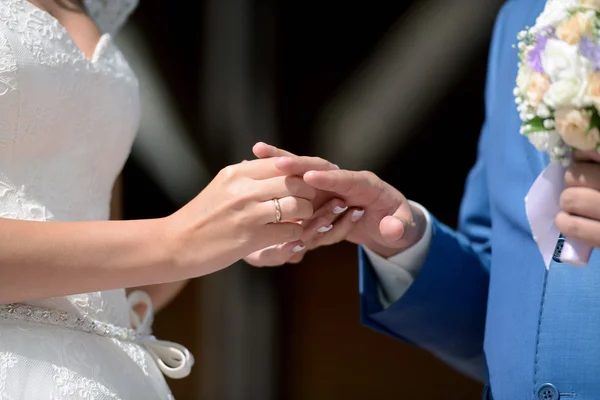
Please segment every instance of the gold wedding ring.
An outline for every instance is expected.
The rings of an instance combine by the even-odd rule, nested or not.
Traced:
[[[275,223],[280,223],[282,219],[282,212],[280,204],[279,199],[275,198],[273,201],[275,208]]]

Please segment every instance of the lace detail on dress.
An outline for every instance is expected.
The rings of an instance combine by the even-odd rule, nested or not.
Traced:
[[[8,395],[6,386],[7,376],[8,369],[14,367],[18,362],[18,358],[12,354],[8,352],[2,352],[0,355],[0,400],[9,400],[9,395]]]
[[[66,368],[54,366],[52,366],[54,374],[53,377],[59,396],[53,395],[51,400],[88,400],[111,399],[120,400],[120,398],[103,385],[93,380],[78,375]]]
[[[56,18],[32,4],[27,0],[0,0],[0,23],[4,24],[10,30],[20,34],[21,42],[35,58],[38,62],[44,65],[60,65],[68,63],[83,69],[93,66],[72,39],[67,31]],[[108,35],[103,34],[96,47],[94,56],[98,55],[105,45]],[[50,41],[60,46],[49,46]],[[91,0],[92,4],[96,1]]]
[[[18,72],[15,58],[6,38],[0,34],[0,98],[4,110],[0,110],[0,147],[8,146],[13,143],[16,137],[16,115],[18,115]],[[3,191],[8,189],[0,185],[0,197]],[[4,16],[0,8],[0,22]]]

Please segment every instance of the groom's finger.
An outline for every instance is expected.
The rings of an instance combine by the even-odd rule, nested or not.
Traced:
[[[280,149],[276,147],[263,142],[257,142],[253,147],[253,151],[254,155],[258,158],[285,157],[295,157],[296,155],[290,152]]]
[[[290,175],[298,175],[300,176],[309,171],[314,170],[322,170],[339,169],[338,166],[328,161],[318,157],[301,157],[289,152],[263,142],[258,142],[253,147],[253,153],[260,159],[279,157],[277,167],[283,172]]]
[[[375,174],[365,171],[330,170],[328,171],[309,171],[304,176],[304,181],[317,189],[323,190],[336,193],[346,197],[361,196],[361,203],[368,204],[376,200],[384,189],[385,185]]]
[[[279,157],[275,165],[279,170],[288,175],[293,175],[302,176],[309,171],[320,171],[335,170],[339,169],[336,165],[320,157],[295,156],[293,157]]]
[[[401,244],[401,241],[406,240],[412,235],[412,231],[414,231],[415,223],[409,207],[406,209],[397,211],[393,216],[388,216],[383,218],[380,223],[380,231],[381,235],[388,244],[392,245]]]
[[[569,167],[565,173],[565,181],[566,187],[588,187],[596,190],[600,190],[600,164],[587,162],[574,162]]]
[[[573,150],[572,155],[572,157],[573,161],[578,162],[591,162],[600,163],[600,154],[599,152],[595,150],[589,151]]]
[[[401,246],[407,243],[411,243],[419,233],[419,221],[424,222],[425,217],[415,215],[415,210],[411,207],[409,202],[405,200],[399,207],[393,215],[385,217],[382,219],[379,226],[381,235],[388,245],[393,246]]]
[[[259,159],[255,159],[227,167],[223,171],[224,174],[234,176],[245,176],[256,180],[260,180],[288,175],[293,175],[281,170],[278,166],[279,160],[284,159],[279,157],[271,157],[273,158]],[[283,158],[288,159],[288,156]]]

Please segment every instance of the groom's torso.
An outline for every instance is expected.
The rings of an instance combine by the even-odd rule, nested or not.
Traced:
[[[531,185],[546,163],[546,158],[535,150],[519,132],[519,120],[512,92],[517,70],[517,53],[511,46],[516,43],[516,34],[527,25],[531,26],[543,8],[545,0],[513,0],[506,3],[501,15],[501,38],[496,56],[491,60],[490,68],[496,68],[488,87],[488,118],[489,140],[486,146],[486,162],[492,220],[492,261],[485,347],[492,391],[495,400],[548,399],[555,400],[575,397],[579,400],[600,399],[600,255],[595,251],[588,267],[579,268],[553,263],[547,272],[532,236],[525,212],[524,199]]]

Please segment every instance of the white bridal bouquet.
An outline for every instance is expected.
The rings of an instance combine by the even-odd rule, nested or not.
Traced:
[[[578,265],[587,265],[591,252],[591,247],[561,236],[553,221],[559,210],[559,198],[564,186],[564,172],[570,161],[570,150],[600,150],[600,0],[549,0],[534,26],[518,33],[519,66],[514,94],[522,123],[521,131],[537,149],[548,154],[551,162],[534,183],[526,198],[526,208],[533,235],[539,246],[547,268],[552,260]]]

